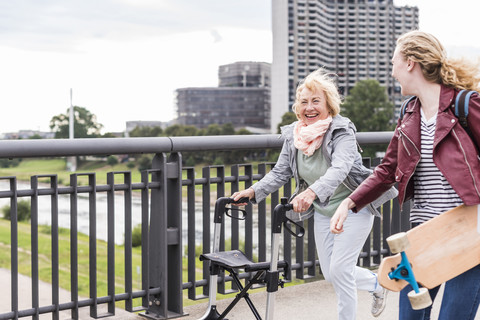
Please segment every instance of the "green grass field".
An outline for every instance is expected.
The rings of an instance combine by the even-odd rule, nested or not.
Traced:
[[[59,183],[65,185],[69,184],[71,172],[67,172],[66,161],[67,160],[55,158],[56,159],[25,159],[16,167],[4,168],[0,168],[0,176],[16,176],[18,180],[29,181],[31,176],[36,175],[57,174]],[[89,161],[80,166],[76,172],[77,173],[88,173],[95,172],[96,174],[97,184],[106,184],[108,172],[119,171],[132,171],[132,181],[139,182],[141,179],[141,175],[138,169],[129,169],[126,164],[107,165],[105,161]]]

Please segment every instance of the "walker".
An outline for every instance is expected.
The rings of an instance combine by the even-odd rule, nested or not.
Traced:
[[[215,208],[214,225],[213,252],[200,255],[200,260],[210,260],[209,301],[207,312],[198,320],[208,320],[225,319],[225,317],[242,298],[244,298],[254,315],[256,319],[262,319],[259,313],[253,304],[247,292],[254,284],[266,284],[267,291],[266,320],[273,320],[273,315],[275,298],[275,294],[280,285],[283,289],[284,280],[279,278],[279,269],[284,271],[283,277],[285,280],[289,266],[285,260],[278,261],[281,230],[284,224],[285,230],[297,238],[303,237],[305,231],[303,227],[288,218],[286,213],[293,208],[288,202],[288,198],[281,198],[281,204],[276,206],[273,213],[271,262],[253,262],[246,257],[244,253],[238,250],[226,251],[219,251],[220,245],[220,233],[225,214],[235,219],[244,220],[246,216],[246,211],[239,208],[227,208],[227,204],[240,203],[247,203],[249,199],[243,198],[236,202],[232,198],[222,197],[216,200]],[[221,271],[228,271],[232,277],[240,292],[224,311],[220,314],[216,307],[217,279]],[[237,269],[243,269],[247,272],[256,272],[251,279],[247,279],[245,288],[240,281]],[[240,218],[227,212],[234,210],[244,214]],[[288,223],[293,224],[299,228],[297,234],[289,228]]]

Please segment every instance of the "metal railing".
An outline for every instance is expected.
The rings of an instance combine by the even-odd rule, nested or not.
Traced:
[[[11,311],[0,313],[0,319],[15,319],[28,316],[38,320],[40,314],[51,313],[53,319],[58,319],[61,311],[70,309],[71,319],[78,319],[78,308],[89,307],[91,318],[115,315],[116,301],[124,301],[124,309],[131,312],[144,311],[143,316],[154,319],[168,319],[183,316],[183,291],[187,291],[189,300],[204,299],[208,294],[208,265],[198,261],[199,251],[209,252],[211,247],[212,206],[217,198],[248,187],[263,177],[272,167],[274,163],[230,165],[230,175],[224,165],[203,167],[201,174],[192,167],[182,167],[182,152],[280,149],[283,142],[278,135],[260,135],[256,136],[230,136],[48,140],[0,140],[0,158],[54,157],[154,153],[151,169],[142,172],[141,181],[133,182],[131,172],[108,172],[106,185],[98,185],[95,173],[71,173],[68,187],[60,185],[56,174],[32,175],[29,187],[19,189],[17,177],[1,177],[0,181],[8,181],[7,190],[0,190],[0,199],[10,199]],[[248,217],[243,225],[234,220],[223,229],[221,249],[243,249],[248,258],[266,262],[269,248],[270,216],[280,197],[290,196],[293,186],[289,183],[258,205],[246,207]],[[379,263],[382,257],[389,254],[385,240],[388,235],[408,228],[408,215],[401,214],[395,199],[383,206],[383,220],[375,219],[373,230],[360,255],[359,264],[368,267]],[[19,198],[29,198],[31,203],[31,221],[30,228],[32,299],[30,308],[19,310],[18,263],[20,247],[18,236],[17,207]],[[292,267],[288,278],[307,279],[319,274],[313,237],[313,225],[306,223],[307,234],[305,238],[292,240],[288,234],[284,235],[282,254]],[[49,197],[48,213],[51,230],[51,277],[52,291],[51,304],[43,306],[39,305],[39,229],[41,224],[39,202]],[[62,201],[68,203],[66,228],[70,229],[68,279],[71,295],[69,301],[63,302],[59,299],[60,280],[65,277],[60,268],[59,206]],[[80,218],[88,223],[89,297],[79,297],[78,243]],[[99,235],[98,231],[101,226],[106,226],[105,240],[107,248],[106,260],[107,268],[107,293],[99,295],[97,273],[100,257],[97,251]],[[135,220],[141,224],[141,288],[134,287],[132,235]],[[391,132],[358,133],[359,144],[387,143],[392,136]],[[229,276],[220,277],[219,293],[235,292]],[[117,239],[116,232],[123,230],[123,262],[116,261]],[[99,208],[99,195],[106,195],[106,208]],[[123,281],[118,280],[116,273],[119,262],[122,266]],[[97,306],[107,304],[107,313],[100,314]],[[188,272],[183,275],[184,263]],[[117,203],[120,198],[122,205],[120,209]],[[106,221],[100,220],[99,216],[105,216]],[[243,278],[250,276],[242,273]]]

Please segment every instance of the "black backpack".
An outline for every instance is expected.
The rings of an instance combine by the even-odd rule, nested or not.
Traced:
[[[475,140],[468,127],[467,119],[468,113],[469,102],[470,98],[473,93],[478,93],[475,91],[465,90],[461,90],[457,95],[455,101],[455,109],[454,111],[455,115],[459,120],[459,122],[472,139],[472,141],[476,141]],[[417,97],[415,95],[404,100],[400,109],[400,119],[403,119],[405,112],[406,108],[410,101]]]

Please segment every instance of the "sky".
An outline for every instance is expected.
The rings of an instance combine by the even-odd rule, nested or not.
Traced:
[[[176,117],[175,110],[174,93],[177,88],[192,87],[214,87],[218,85],[218,66],[241,61],[272,62],[271,0],[33,0],[0,0],[0,107],[3,112],[0,118],[0,133],[28,130],[50,131],[49,123],[53,116],[66,113],[71,104],[88,109],[104,127],[102,133],[124,131],[127,121],[143,120],[170,121]],[[454,7],[451,2],[434,0],[394,0],[395,5],[418,6],[420,11],[420,29],[437,35],[452,56],[466,55],[472,58],[480,54],[480,43],[476,26],[480,3],[469,0],[457,0]]]

